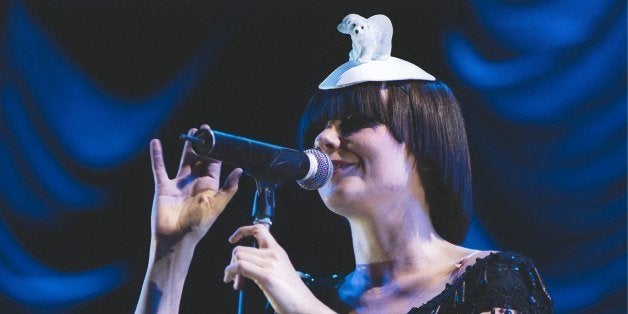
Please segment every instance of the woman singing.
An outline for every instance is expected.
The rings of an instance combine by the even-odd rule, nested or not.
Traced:
[[[385,55],[365,61],[359,53],[375,47],[366,46],[352,31],[362,29],[353,17],[346,25],[354,41],[353,59],[336,69],[320,86],[309,102],[301,119],[299,133],[303,146],[313,146],[325,152],[332,160],[334,167],[332,179],[318,191],[325,205],[332,211],[346,218],[350,226],[356,265],[350,274],[318,279],[306,284],[292,265],[288,256],[263,225],[241,226],[229,239],[233,244],[250,235],[257,240],[259,248],[237,246],[233,251],[231,263],[226,266],[223,279],[238,288],[243,278],[249,278],[262,290],[274,310],[279,313],[544,313],[552,311],[551,300],[533,263],[523,255],[506,252],[480,251],[460,246],[469,224],[468,214],[471,208],[471,168],[464,124],[457,99],[446,85],[411,63]],[[221,162],[194,155],[189,142],[185,144],[178,173],[172,180],[166,175],[160,142],[154,139],[151,143],[151,155],[156,188],[152,214],[152,238],[149,264],[137,312],[177,313],[184,281],[196,246],[236,192],[241,169],[235,169],[220,188],[219,183]]]

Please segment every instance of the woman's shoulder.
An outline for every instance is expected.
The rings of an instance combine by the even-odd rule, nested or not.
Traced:
[[[507,271],[512,271],[517,273],[528,270],[538,273],[532,260],[528,257],[520,253],[507,251],[478,251],[478,252],[461,261],[459,265],[462,270],[459,277],[467,276],[471,276],[471,274],[476,274],[481,271],[492,271],[496,272],[496,275]]]
[[[464,274],[475,269],[474,265],[479,264],[487,265],[494,267],[500,264],[533,264],[531,260],[523,254],[514,252],[504,251],[481,251],[475,250],[463,257],[456,265],[457,271],[456,270],[457,275],[454,279],[458,278]]]
[[[552,313],[552,301],[540,275],[533,262],[529,257],[519,253],[503,251],[471,251],[463,257],[456,266],[459,270],[453,280],[446,285],[441,293],[420,307],[414,309],[409,313],[431,313],[435,311],[444,313],[489,312],[495,309],[510,309],[525,313]],[[339,313],[346,313],[352,309],[339,299],[338,290],[344,282],[346,274],[333,274],[325,276],[315,277],[302,273],[302,279],[319,299]]]
[[[452,283],[447,285],[442,293],[412,313],[422,313],[426,310],[437,308],[451,310],[455,312],[478,312],[491,311],[495,309],[509,309],[534,313],[547,313],[552,311],[552,301],[537,269],[531,259],[523,254],[513,252],[479,251],[461,262],[460,270]]]
[[[486,258],[491,255],[495,255],[503,253],[499,251],[485,251],[462,248],[464,250],[458,254],[463,256],[458,258],[458,259],[454,266],[455,267],[451,274],[450,283],[452,283],[462,275],[468,269],[476,263],[482,261]]]

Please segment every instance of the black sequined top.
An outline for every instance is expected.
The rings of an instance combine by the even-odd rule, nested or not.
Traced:
[[[479,313],[483,312],[498,313],[495,309],[503,309],[502,313],[511,313],[511,309],[519,313],[552,313],[552,301],[537,270],[531,260],[523,255],[510,252],[497,252],[476,260],[475,264],[466,267],[466,271],[451,284],[447,284],[442,292],[418,308],[414,308],[408,313]],[[338,313],[348,313],[353,309],[340,299],[338,292],[344,281],[344,277],[335,275],[317,280],[310,277],[303,278],[317,298]]]

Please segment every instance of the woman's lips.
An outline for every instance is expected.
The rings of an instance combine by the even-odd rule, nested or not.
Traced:
[[[334,168],[333,173],[334,175],[354,165],[355,164],[350,162],[339,160],[332,160],[332,163]]]

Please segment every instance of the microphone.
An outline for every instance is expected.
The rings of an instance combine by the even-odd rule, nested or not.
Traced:
[[[332,178],[333,165],[328,155],[318,149],[309,149],[303,152],[221,132],[207,129],[200,129],[192,136],[181,134],[180,138],[191,142],[193,151],[198,155],[213,158],[238,167],[242,167],[246,173],[259,180],[275,183],[282,183],[287,181],[296,180],[301,187],[308,190],[316,190],[325,185]]]

